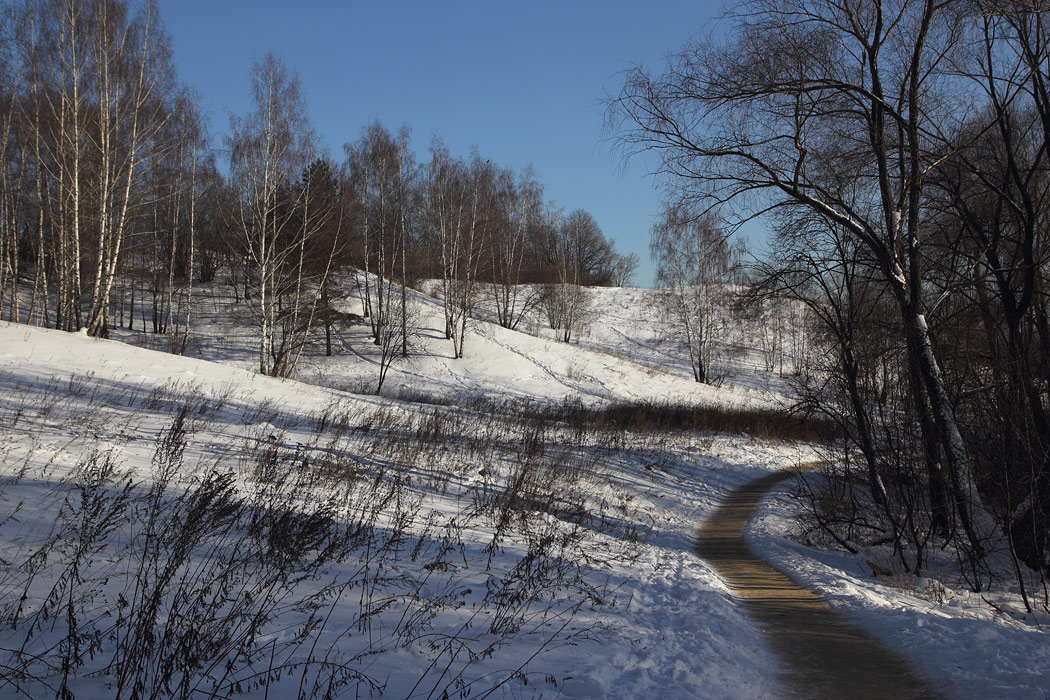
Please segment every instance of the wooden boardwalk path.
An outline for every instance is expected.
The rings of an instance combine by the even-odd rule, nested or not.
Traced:
[[[794,472],[786,469],[754,480],[735,490],[696,534],[696,552],[714,567],[748,612],[761,626],[771,647],[783,661],[782,681],[786,697],[833,700],[911,700],[943,698],[915,676],[905,661],[851,623],[817,595],[799,586],[781,572],[754,554],[744,540],[743,531],[760,500],[777,484],[793,476]]]

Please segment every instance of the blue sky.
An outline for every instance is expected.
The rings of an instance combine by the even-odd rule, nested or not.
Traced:
[[[721,0],[659,0],[649,3],[617,1],[595,2],[457,2],[324,2],[317,0],[159,0],[162,16],[172,39],[180,79],[198,90],[215,136],[226,132],[230,114],[247,111],[250,61],[270,49],[300,75],[313,123],[333,157],[341,161],[343,144],[356,139],[365,125],[378,118],[390,131],[409,124],[417,157],[424,160],[432,134],[440,136],[454,154],[466,155],[474,144],[492,162],[519,169],[532,162],[545,187],[545,196],[566,209],[588,209],[622,253],[636,252],[643,263],[634,284],[649,286],[653,270],[648,258],[648,231],[659,207],[659,196],[643,161],[634,161],[624,170],[618,153],[603,139],[604,95],[618,90],[620,72],[635,62],[654,67],[694,35],[703,34],[722,10]]]

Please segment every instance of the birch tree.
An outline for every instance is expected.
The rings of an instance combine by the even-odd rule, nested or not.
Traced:
[[[440,140],[435,139],[431,147],[431,159],[428,175],[428,222],[432,244],[441,274],[442,298],[447,338],[453,342],[453,357],[462,359],[467,328],[476,303],[479,272],[491,226],[496,194],[496,175],[494,167],[474,152],[469,164],[452,158]]]
[[[606,251],[610,252],[593,217],[584,210],[574,210],[558,224],[548,226],[548,257],[553,279],[544,286],[543,301],[551,328],[557,331],[562,341],[567,343],[580,332],[585,323],[590,298],[586,286],[612,267],[605,263],[614,261],[606,256]],[[552,221],[557,220],[557,214],[552,211],[547,214]]]
[[[118,0],[75,2],[71,0],[43,0],[9,6],[15,38],[14,98],[19,107],[18,130],[22,200],[21,220],[25,246],[33,250],[35,277],[28,314],[64,330],[86,329],[93,335],[108,336],[114,285],[123,262],[128,235],[149,201],[144,182],[151,164],[173,146],[163,131],[172,113],[172,99],[177,90],[167,37],[161,29],[152,1],[134,5]]]
[[[725,235],[718,227],[713,217],[696,215],[682,208],[668,206],[651,231],[650,255],[657,266],[656,284],[663,289],[660,308],[663,316],[669,321],[673,334],[685,347],[695,382],[710,383],[716,379],[715,363],[716,345],[723,327],[718,313],[720,308],[727,306],[730,295],[727,289],[736,260]]]
[[[395,137],[377,121],[365,128],[357,142],[345,146],[347,165],[357,202],[358,220],[355,225],[360,232],[364,270],[364,313],[370,320],[374,344],[379,346],[392,317],[390,310],[398,291],[394,287],[396,279],[404,280],[407,274],[406,248],[409,234],[411,180],[414,163],[409,150],[409,130],[404,126]]]
[[[165,38],[156,27],[156,11],[151,2],[145,4],[134,19],[129,19],[127,5],[101,0],[91,4],[95,29],[91,60],[97,114],[87,140],[99,170],[95,184],[97,200],[94,221],[96,258],[91,277],[86,326],[91,335],[107,336],[110,298],[122,247],[135,206],[135,185],[144,166],[167,146],[159,136],[171,113],[167,100],[174,85],[174,75]]]
[[[446,339],[454,339],[455,317],[456,312],[454,286],[459,275],[459,267],[462,260],[460,249],[464,237],[463,231],[468,225],[467,194],[468,190],[466,170],[462,162],[452,158],[448,150],[439,139],[435,137],[430,146],[431,157],[427,174],[427,228],[430,253],[438,265],[441,283],[441,295]]]
[[[252,111],[243,117],[231,117],[229,142],[231,176],[239,192],[238,210],[239,240],[250,263],[256,291],[255,307],[259,326],[259,370],[266,375],[287,371],[286,355],[278,346],[276,332],[279,308],[280,271],[288,258],[300,252],[307,243],[293,228],[292,205],[286,198],[290,185],[310,160],[313,137],[298,76],[271,52],[251,65],[251,87]]]
[[[491,257],[492,291],[499,324],[504,328],[515,329],[524,317],[530,312],[537,302],[536,292],[530,287],[523,286],[528,249],[528,242],[541,217],[543,201],[543,187],[530,165],[518,177],[516,183],[510,183],[505,176],[500,203],[506,210],[502,226],[493,228],[489,252]]]
[[[19,292],[17,283],[19,270],[18,237],[15,224],[16,180],[20,175],[20,171],[8,166],[16,161],[14,151],[18,149],[16,134],[16,108],[14,51],[13,18],[9,12],[1,12],[0,17],[0,317],[4,315],[5,303],[10,298],[8,318],[13,321],[19,321]],[[24,154],[20,162],[25,163]]]

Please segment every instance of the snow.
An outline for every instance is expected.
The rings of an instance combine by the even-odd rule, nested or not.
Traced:
[[[787,489],[766,500],[748,528],[748,540],[757,553],[791,574],[802,585],[821,592],[833,606],[845,612],[871,634],[904,653],[933,686],[952,698],[1005,698],[1045,700],[1050,692],[1050,617],[1044,613],[1023,614],[1019,596],[1001,591],[974,593],[962,586],[948,587],[939,579],[954,580],[947,564],[936,578],[920,578],[901,573],[897,579],[875,578],[866,559],[887,554],[869,551],[855,556],[839,552],[815,550],[783,536],[794,529],[793,512],[798,506]],[[996,602],[997,610],[986,601]],[[1014,614],[1003,614],[1012,608]]]
[[[84,457],[98,454],[142,490],[156,479],[155,448],[181,405],[201,406],[187,432],[185,465],[172,486],[189,492],[207,470],[229,468],[241,490],[251,490],[257,466],[240,461],[244,446],[272,442],[283,455],[307,455],[312,466],[339,459],[368,473],[402,475],[412,504],[403,522],[386,512],[376,521],[377,538],[400,528],[422,548],[416,558],[407,544],[382,562],[394,579],[374,588],[390,605],[355,618],[363,594],[356,584],[326,600],[333,614],[324,641],[381,684],[387,697],[481,696],[575,698],[776,698],[778,661],[717,575],[693,551],[692,534],[726,494],[753,477],[814,458],[813,449],[741,435],[680,433],[657,438],[627,435],[614,450],[585,435],[578,446],[557,425],[541,428],[567,444],[560,456],[589,492],[588,510],[603,516],[582,527],[557,507],[533,513],[498,540],[499,523],[473,512],[477,499],[496,493],[524,457],[521,427],[505,423],[498,410],[480,420],[471,416],[507,400],[580,401],[595,405],[629,401],[687,402],[701,405],[776,406],[786,385],[762,370],[744,328],[734,331],[738,370],[720,387],[697,385],[651,312],[652,289],[593,290],[588,325],[575,344],[560,343],[533,316],[520,332],[477,321],[466,338],[466,357],[456,360],[440,329],[440,307],[426,295],[415,295],[418,323],[413,356],[393,366],[381,397],[371,395],[377,366],[363,326],[346,330],[333,358],[312,352],[291,381],[254,373],[252,326],[218,284],[196,292],[194,357],[180,357],[141,347],[152,342],[147,334],[121,329],[108,341],[0,322],[0,557],[10,569],[0,576],[0,612],[17,603],[29,555],[59,527],[55,518],[85,479]],[[1050,638],[1046,617],[1003,614],[964,589],[928,580],[903,586],[872,578],[863,558],[800,545],[789,537],[798,504],[781,491],[766,500],[748,533],[754,547],[913,661],[919,671],[954,698],[1046,698],[1050,689]],[[491,588],[504,582],[545,532],[575,538],[561,550],[568,566],[561,590],[539,592],[515,633],[494,634]],[[440,440],[416,461],[395,468],[381,443],[400,431],[405,439],[436,414],[469,437],[494,445],[480,463],[461,439]],[[101,584],[85,607],[104,619],[102,605],[125,592],[119,572],[133,566],[114,554],[141,534],[128,526],[82,575]],[[85,672],[71,686],[77,697],[113,696],[113,676],[102,669],[115,644],[103,635]],[[323,580],[352,581],[361,559],[328,562],[323,575],[296,590],[315,593]],[[241,687],[247,697],[293,697],[299,680],[286,678]],[[44,568],[28,592],[28,606],[41,605],[56,574]],[[289,637],[305,613],[297,611],[265,634],[274,644]],[[320,437],[319,420],[339,414],[350,428],[338,438]],[[471,652],[443,657],[429,641],[458,636]],[[411,639],[395,637],[400,619],[429,615]],[[53,670],[49,690],[27,681],[30,694],[53,695],[60,678]],[[54,620],[41,645],[60,644],[63,626]],[[0,633],[0,649],[10,649],[23,638],[10,629]],[[1019,609],[1010,591],[992,598],[1003,611]],[[579,606],[573,595],[592,590],[602,601]],[[440,554],[442,532],[457,543],[454,555]],[[14,695],[11,684],[0,680],[0,696]],[[441,676],[435,657],[453,669]],[[457,672],[463,684],[448,684]]]
[[[578,340],[566,345],[546,326],[538,310],[527,316],[515,332],[481,320],[469,324],[463,359],[454,359],[451,341],[445,341],[441,302],[428,294],[413,292],[409,296],[415,320],[411,356],[395,361],[385,382],[383,395],[396,396],[403,393],[458,398],[484,396],[500,400],[539,397],[559,401],[573,397],[590,403],[647,400],[694,404],[777,405],[782,395],[783,383],[763,372],[755,371],[756,359],[745,356],[739,363],[748,368],[719,390],[692,381],[687,358],[666,341],[667,323],[653,308],[656,291],[648,288],[589,289],[590,304]],[[214,284],[195,290],[194,335],[189,355],[250,369],[258,367],[257,344],[247,305],[234,303],[229,286]],[[296,374],[303,381],[365,393],[374,393],[380,352],[370,341],[366,320],[340,333],[334,358],[318,352],[303,359]],[[148,343],[155,349],[166,349],[166,338],[155,341],[141,331],[142,322],[137,319],[135,332],[113,327],[113,337],[132,344]],[[350,296],[340,310],[360,316],[363,312],[360,301]],[[479,315],[495,318],[495,311],[484,308],[484,295]]]

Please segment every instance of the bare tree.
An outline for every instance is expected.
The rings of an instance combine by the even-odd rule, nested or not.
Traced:
[[[0,123],[0,195],[0,317],[3,317],[8,288],[10,284],[10,296],[8,318],[16,323],[19,319],[19,291],[18,287],[19,265],[18,237],[15,224],[16,188],[15,181],[21,173],[7,164],[15,162],[14,152],[18,147],[16,136],[16,108],[14,51],[13,18],[9,12],[3,12],[0,16],[0,87]],[[24,151],[20,161],[24,165],[26,161]]]
[[[332,165],[323,158],[315,158],[304,170],[291,191],[292,206],[288,255],[281,260],[277,297],[279,301],[278,329],[271,354],[283,377],[294,371],[309,340],[310,332],[319,316],[323,317],[326,336],[326,353],[331,355],[331,336],[330,279],[342,241],[339,196]]]
[[[435,257],[441,276],[442,296],[447,338],[453,342],[454,357],[462,359],[467,328],[476,306],[479,289],[479,273],[488,245],[492,244],[496,231],[504,222],[499,217],[504,191],[500,186],[500,177],[496,168],[474,151],[468,164],[452,157],[438,138],[432,143],[427,188],[427,218],[431,253]]]
[[[309,283],[311,292],[317,292],[307,311],[305,323],[310,324],[317,318],[325,329],[325,356],[332,356],[332,338],[335,320],[338,316],[333,299],[339,289],[334,274],[337,268],[345,266],[348,252],[344,233],[344,194],[342,184],[332,163],[323,158],[316,158],[303,172],[298,185],[296,223],[304,239],[309,237],[310,245],[304,248],[304,279]]]
[[[971,426],[969,444],[1004,530],[1021,592],[1029,604],[1021,563],[1039,572],[1046,605],[1050,564],[1050,411],[1046,402],[1050,380],[1050,324],[1046,317],[1050,243],[1046,235],[1050,186],[1047,177],[1050,137],[1050,84],[1046,68],[1050,53],[1050,27],[1042,7],[1028,3],[978,0],[967,5],[975,39],[952,60],[956,70],[967,77],[980,109],[959,119],[951,143],[958,154],[930,178],[933,239],[941,255],[934,270],[943,276],[940,306],[949,332],[964,342],[950,344],[949,375],[959,384],[956,409]]]
[[[92,335],[108,335],[111,295],[122,264],[127,237],[148,197],[143,181],[151,163],[173,146],[164,131],[172,113],[171,102],[177,91],[166,34],[161,31],[152,1],[136,5],[118,0],[79,3],[66,0],[46,0],[7,7],[18,50],[8,55],[8,68],[13,87],[7,107],[18,104],[18,131],[10,131],[11,121],[0,121],[7,139],[16,133],[20,143],[20,190],[26,193],[19,217],[24,224],[26,248],[34,249],[35,281],[28,315],[46,318],[54,301],[54,326],[72,331],[85,326]],[[13,171],[6,171],[8,189]],[[4,168],[14,160],[8,154]]]
[[[364,270],[362,289],[365,315],[370,319],[373,343],[380,348],[384,359],[380,367],[380,387],[391,357],[388,352],[393,337],[399,337],[398,356],[407,357],[411,332],[407,293],[408,279],[408,250],[411,244],[410,227],[413,223],[416,170],[415,161],[409,149],[409,128],[403,127],[395,138],[377,121],[366,127],[357,143],[345,145],[350,185],[353,189],[357,215],[356,228],[360,232]]]
[[[129,20],[127,7],[118,2],[94,2],[91,20],[96,28],[92,56],[97,114],[89,146],[97,157],[97,212],[92,227],[97,231],[96,252],[86,323],[89,334],[107,336],[110,294],[116,275],[122,244],[133,212],[135,183],[143,164],[166,146],[158,136],[171,114],[165,99],[174,87],[174,72],[171,68],[166,39],[156,28],[156,11],[151,3],[146,3],[135,20]]]
[[[733,20],[732,34],[725,42],[695,42],[671,59],[666,74],[655,76],[638,69],[628,74],[622,93],[612,101],[612,116],[624,127],[619,138],[627,152],[654,151],[681,197],[706,204],[750,201],[761,207],[801,207],[828,219],[858,241],[874,261],[897,306],[899,325],[907,344],[909,361],[918,379],[931,439],[926,444],[940,453],[930,464],[946,467],[956,512],[976,559],[995,528],[974,479],[971,458],[963,439],[929,328],[923,207],[926,182],[952,155],[939,147],[941,130],[959,105],[950,98],[954,76],[944,58],[957,48],[966,19],[947,5],[933,2],[851,3],[805,0],[787,5],[776,0],[749,2]]]
[[[204,194],[201,173],[206,167],[214,167],[211,155],[205,151],[204,135],[195,99],[187,92],[183,92],[171,104],[172,114],[165,128],[163,137],[170,146],[151,165],[153,223],[151,227],[154,246],[151,257],[153,304],[152,316],[154,332],[167,334],[172,353],[184,354],[189,344],[194,273],[197,262],[197,242],[198,204]],[[120,301],[123,308],[123,289]]]
[[[468,168],[467,215],[465,230],[461,231],[462,239],[455,251],[462,260],[456,266],[456,273],[451,284],[453,314],[450,318],[455,358],[462,358],[468,324],[474,312],[478,288],[479,267],[484,254],[484,245],[487,239],[488,217],[494,208],[495,183],[495,170],[488,161],[483,161],[475,149],[472,153]]]
[[[287,200],[288,187],[312,156],[312,135],[298,77],[277,57],[268,52],[251,66],[252,111],[242,118],[232,117],[229,141],[231,175],[239,189],[238,216],[240,242],[251,263],[256,282],[259,331],[259,369],[264,374],[282,373],[287,369],[286,356],[274,357],[281,269],[289,257],[303,252],[307,238],[292,229],[292,208]]]
[[[563,342],[568,342],[579,333],[585,322],[590,299],[586,289],[587,284],[606,272],[615,261],[609,256],[612,252],[592,216],[584,210],[575,210],[559,222],[558,211],[548,208],[547,257],[552,279],[543,288],[542,302],[546,310],[549,324],[552,329],[558,331]]]
[[[463,259],[461,252],[464,236],[463,230],[468,227],[469,212],[467,202],[469,188],[465,165],[452,157],[440,139],[435,138],[430,146],[431,156],[428,170],[427,189],[427,226],[429,246],[439,269],[442,287],[441,292],[446,338],[452,340],[455,336],[456,308],[454,287],[459,277],[459,267]]]
[[[863,355],[872,354],[878,343],[864,331],[876,306],[880,305],[885,287],[879,285],[876,265],[859,250],[855,239],[839,227],[819,217],[805,214],[783,220],[778,225],[771,259],[758,266],[757,290],[773,303],[797,302],[803,304],[815,322],[814,331],[821,339],[813,373],[799,376],[802,401],[836,421],[860,453],[867,470],[869,492],[877,505],[883,509],[892,527],[889,538],[899,549],[905,533],[903,522],[917,523],[917,514],[897,515],[897,501],[891,499],[885,480],[889,464],[901,464],[903,460],[882,458],[879,435],[887,435],[876,422],[889,411],[879,411],[870,397],[878,392],[871,363]],[[903,561],[907,569],[920,568],[923,563],[920,549],[914,562]],[[920,536],[911,540],[918,549],[927,538]]]
[[[502,219],[504,225],[492,227],[492,241],[489,245],[493,283],[492,288],[499,325],[505,328],[514,329],[536,304],[537,298],[534,288],[523,286],[526,258],[530,233],[541,217],[543,192],[542,186],[530,166],[519,175],[516,183],[511,183],[506,176],[500,201],[507,211]]]
[[[675,335],[684,344],[695,381],[708,384],[717,377],[714,365],[717,343],[723,326],[718,310],[728,305],[730,295],[727,288],[737,261],[725,234],[720,230],[712,216],[699,216],[681,207],[667,206],[660,221],[652,227],[650,249],[652,258],[657,265],[656,282],[667,291],[662,297],[662,310],[670,321]]]
[[[375,393],[380,395],[390,368],[404,357],[405,349],[404,344],[412,339],[417,334],[419,324],[417,316],[418,311],[412,298],[407,297],[404,304],[390,304],[387,313],[388,322],[381,325],[381,333],[376,346],[378,354],[378,374]]]
[[[611,281],[612,285],[618,287],[626,287],[632,284],[634,276],[640,263],[639,257],[635,253],[631,253],[625,256],[620,256],[613,267]]]

